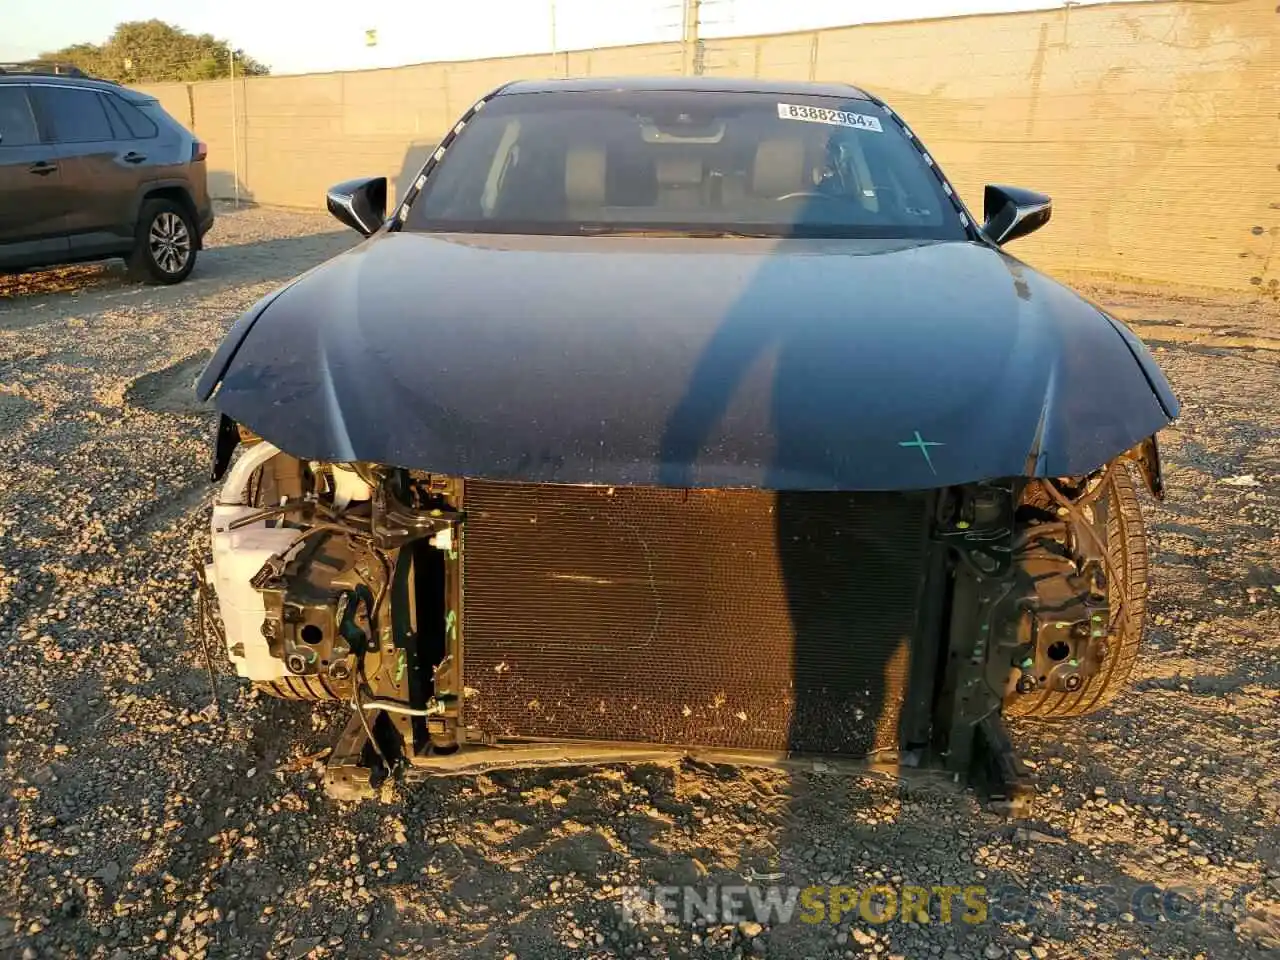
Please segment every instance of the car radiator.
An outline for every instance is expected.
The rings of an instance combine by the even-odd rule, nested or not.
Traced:
[[[929,499],[924,494],[818,493],[544,485],[471,480],[464,491],[462,654],[465,726],[489,740],[584,740],[692,746],[775,753],[859,756],[899,746],[899,723],[906,700],[926,566]]]

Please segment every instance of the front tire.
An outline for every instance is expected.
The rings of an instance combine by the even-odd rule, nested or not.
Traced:
[[[197,250],[196,230],[189,213],[180,203],[164,198],[156,198],[144,202],[138,218],[134,249],[128,260],[130,274],[137,279],[150,283],[175,284],[185,279],[194,267]]]
[[[1148,583],[1148,553],[1141,510],[1132,478],[1124,462],[1116,462],[1107,480],[1107,543],[1111,567],[1123,577],[1123,602],[1118,629],[1111,639],[1108,652],[1098,672],[1078,691],[1061,692],[1045,687],[1033,694],[1009,696],[1004,705],[1004,716],[1057,720],[1089,715],[1106,707],[1126,689],[1142,644]]]

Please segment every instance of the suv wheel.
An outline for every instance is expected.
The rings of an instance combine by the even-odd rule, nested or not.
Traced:
[[[180,282],[188,276],[194,265],[196,257],[195,230],[189,214],[179,203],[166,199],[153,199],[143,203],[138,222],[134,249],[128,261],[130,272],[136,278],[156,283],[169,284]]]

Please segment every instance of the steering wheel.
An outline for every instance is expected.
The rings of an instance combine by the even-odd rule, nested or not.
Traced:
[[[775,201],[782,201],[801,198],[811,198],[834,199],[833,195],[814,190],[799,190],[775,197]]]

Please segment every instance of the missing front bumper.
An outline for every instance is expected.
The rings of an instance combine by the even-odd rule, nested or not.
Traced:
[[[406,784],[441,777],[472,776],[517,769],[568,769],[616,764],[673,763],[689,761],[702,764],[768,768],[799,774],[872,777],[896,781],[910,791],[955,791],[962,779],[923,750],[883,751],[860,758],[796,756],[784,753],[691,746],[659,745],[593,741],[552,743],[525,742],[480,746],[451,753],[402,758],[400,773]],[[985,717],[978,726],[968,782],[975,783],[995,810],[1011,816],[1025,816],[1035,795],[1027,770],[1015,753],[999,716]],[[363,725],[354,716],[332,751],[325,772],[325,787],[329,797],[344,801],[358,801],[376,798],[388,772],[379,768]],[[377,716],[370,726],[377,737],[388,729]],[[392,752],[397,746],[394,737],[388,737],[381,749]]]

